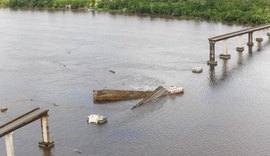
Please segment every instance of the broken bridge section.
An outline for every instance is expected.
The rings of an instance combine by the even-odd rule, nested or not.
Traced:
[[[48,118],[48,112],[49,110],[37,108],[34,109],[12,120],[1,126],[0,127],[0,138],[4,136],[5,136],[6,146],[7,156],[14,156],[14,150],[12,137],[13,131],[14,131],[22,127],[39,119],[41,120],[42,140],[39,144],[40,147],[51,147],[55,144],[54,143],[53,141],[50,141],[49,133]]]
[[[146,97],[141,101],[137,104],[132,107],[131,109],[133,109],[142,105],[149,102],[159,98],[159,97],[164,96],[169,94],[168,90],[163,87],[164,86],[160,86],[156,88],[150,95]]]
[[[116,90],[105,89],[101,90],[93,90],[93,97],[94,103],[102,103],[118,101],[124,100],[141,99],[146,97],[152,94],[152,91],[141,91],[123,90]]]

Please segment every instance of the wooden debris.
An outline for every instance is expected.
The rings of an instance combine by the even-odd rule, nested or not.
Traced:
[[[127,100],[138,99],[142,99],[148,96],[153,92],[151,91],[140,91],[122,90],[114,90],[104,89],[102,90],[93,90],[93,99],[95,103],[111,102],[116,101]]]

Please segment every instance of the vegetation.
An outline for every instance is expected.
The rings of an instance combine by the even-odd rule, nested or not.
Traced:
[[[89,8],[93,8],[107,10],[114,10],[122,12],[133,13],[138,13],[158,15],[175,16],[179,16],[189,18],[197,18],[209,20],[220,21],[232,22],[245,23],[250,23],[259,24],[270,23],[270,0],[0,0],[0,6],[15,7],[31,7],[54,8],[64,8],[68,5],[75,9],[84,7]]]

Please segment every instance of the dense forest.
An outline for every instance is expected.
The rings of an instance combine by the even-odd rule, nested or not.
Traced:
[[[112,11],[117,11],[127,13],[137,13],[159,15],[172,16],[176,16],[186,18],[195,18],[216,21],[234,22],[241,23],[248,23],[261,24],[270,23],[270,0],[0,0],[0,7],[29,7],[52,8],[64,8],[68,5],[71,5],[71,8],[75,9],[80,8],[91,8]]]

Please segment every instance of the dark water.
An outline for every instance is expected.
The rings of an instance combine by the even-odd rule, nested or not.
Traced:
[[[46,11],[0,9],[0,106],[6,106],[10,109],[5,113],[0,113],[0,125],[16,116],[37,107],[49,108],[49,121],[51,138],[55,141],[55,147],[49,152],[38,149],[38,143],[41,139],[40,123],[37,121],[14,132],[15,154],[21,156],[78,156],[145,155],[151,156],[162,155],[225,155],[268,155],[270,151],[270,83],[268,70],[270,66],[270,46],[264,33],[263,52],[254,52],[251,56],[246,51],[239,55],[235,50],[237,39],[229,40],[229,51],[233,58],[226,62],[219,59],[217,68],[212,72],[206,64],[209,47],[207,38],[227,32],[241,29],[243,26],[230,26],[217,23],[134,16],[114,15],[107,13],[59,11],[52,12]],[[165,97],[156,102],[150,103],[132,111],[130,109],[138,100],[98,105],[92,103],[92,90],[105,88],[120,89],[153,89],[164,83],[185,87],[185,92],[184,96]],[[108,117],[108,123],[102,126],[87,124],[86,119],[89,114],[100,114]],[[204,70],[203,74],[191,74],[191,68],[195,66],[202,66]],[[0,138],[0,155],[6,155],[5,149],[4,138]],[[221,53],[223,43],[217,43],[217,54]],[[81,154],[74,152],[75,148],[81,150]],[[115,70],[115,74],[110,73],[109,70]]]

